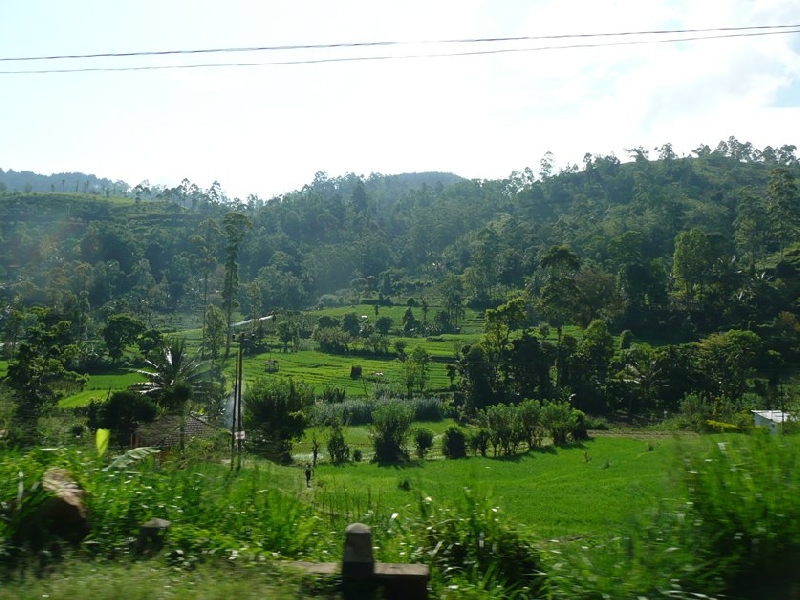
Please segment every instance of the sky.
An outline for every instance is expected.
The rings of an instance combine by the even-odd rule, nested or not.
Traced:
[[[230,52],[0,62],[0,168],[46,174],[79,171],[135,185],[143,181],[173,187],[186,178],[205,189],[217,180],[229,197],[271,197],[302,188],[320,171],[329,175],[447,171],[472,179],[502,179],[529,166],[535,173],[544,154],[551,152],[557,169],[582,162],[586,153],[630,159],[627,150],[640,147],[651,152],[669,142],[679,156],[733,136],[758,148],[800,145],[800,26],[793,33],[671,42],[681,34],[553,38],[471,43],[433,43],[451,40],[579,35],[800,24],[798,0],[282,0],[138,0],[132,3],[103,0],[1,0],[0,5],[0,58],[351,44],[347,46]],[[134,69],[36,73],[18,71],[74,69]],[[196,66],[211,63],[259,63],[246,66]],[[380,41],[394,44],[352,46]]]

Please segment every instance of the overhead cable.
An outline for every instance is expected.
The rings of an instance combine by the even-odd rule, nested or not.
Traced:
[[[610,33],[569,34],[536,36],[460,39],[433,41],[411,42],[388,41],[301,45],[154,51],[25,57],[10,57],[0,58],[0,62],[41,61],[69,59],[84,59],[140,57],[155,56],[279,51],[314,50],[410,45],[503,43],[510,42],[641,36],[669,35],[682,34],[678,37],[564,44],[530,47],[506,47],[449,52],[371,55],[266,61],[248,61],[153,65],[80,67],[0,71],[0,74],[30,74],[129,71],[223,67],[239,67],[316,64],[324,63],[452,57],[589,48],[684,42],[800,33],[800,24],[794,25],[780,25],[697,29],[637,31]],[[683,34],[712,33],[713,35],[683,35]]]

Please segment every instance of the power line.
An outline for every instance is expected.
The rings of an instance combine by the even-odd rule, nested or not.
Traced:
[[[40,69],[0,71],[0,74],[31,74],[129,71],[222,67],[239,67],[313,64],[383,60],[400,60],[418,58],[433,58],[486,55],[503,53],[543,51],[697,41],[800,33],[800,25],[783,25],[697,29],[639,31],[628,32],[489,38],[412,42],[402,42],[392,41],[280,46],[132,52],[126,53],[105,53],[78,55],[61,55],[30,57],[12,57],[0,58],[0,62],[76,59],[115,58],[199,54],[351,48],[407,45],[460,44],[471,44],[597,38],[652,35],[681,34],[682,37],[552,45],[527,48],[497,48],[450,52],[383,55],[249,62],[225,62],[117,67],[81,67],[58,69]],[[714,35],[682,36],[695,33],[717,33]]]
[[[422,41],[418,42],[404,41],[383,41],[296,45],[217,48],[207,49],[193,49],[112,53],[37,56],[31,57],[10,57],[0,58],[0,62],[17,61],[30,61],[72,59],[112,58],[190,54],[232,53],[243,52],[299,50],[308,49],[329,49],[349,47],[367,47],[418,44],[455,44],[490,43],[520,41],[534,41],[560,39],[628,36],[637,35],[655,35],[747,31],[792,29],[800,27],[800,23],[795,25],[780,25],[694,29],[655,30],[576,34],[565,34],[532,36],[454,39]]]

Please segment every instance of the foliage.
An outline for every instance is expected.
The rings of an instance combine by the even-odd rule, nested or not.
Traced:
[[[434,432],[428,428],[422,427],[417,427],[412,431],[417,458],[423,459],[428,451],[433,446]]]
[[[144,322],[130,315],[123,314],[109,316],[103,331],[103,335],[109,355],[113,361],[118,362],[122,357],[126,347],[133,344],[137,339],[139,335],[144,333],[146,329]]]
[[[423,393],[427,384],[429,376],[429,366],[431,359],[430,354],[421,346],[415,346],[404,362],[404,382],[410,398],[414,390],[419,394]]]
[[[467,437],[463,429],[456,427],[449,427],[444,433],[442,441],[442,450],[445,457],[454,459],[467,457]]]
[[[130,391],[116,391],[104,402],[93,400],[89,405],[87,423],[90,429],[94,431],[99,428],[109,429],[112,433],[114,442],[120,447],[124,447],[130,444],[131,436],[139,425],[150,422],[159,414],[155,403],[148,397],[139,393]]]
[[[56,320],[57,316],[47,309],[37,309],[33,311],[36,321],[29,328],[25,339],[17,345],[12,359],[9,363],[4,381],[16,404],[13,413],[11,432],[16,443],[27,445],[35,443],[38,437],[37,425],[40,418],[54,408],[58,399],[66,393],[80,391],[86,383],[86,377],[65,368],[71,357],[78,351],[75,345],[69,343],[70,327],[68,322]]]
[[[149,369],[138,369],[134,371],[147,378],[146,382],[133,384],[130,388],[148,395],[167,411],[176,412],[182,412],[186,404],[196,390],[201,386],[203,378],[207,375],[205,363],[196,356],[190,356],[188,346],[184,338],[172,338],[166,340],[145,362]]]
[[[413,412],[407,405],[396,402],[390,402],[380,406],[373,411],[371,436],[375,453],[375,460],[382,463],[396,462],[409,459],[406,447],[407,438],[412,424]]]
[[[220,351],[223,347],[226,339],[227,326],[224,313],[217,307],[213,305],[209,305],[206,309],[204,316],[205,325],[203,339],[203,349],[209,351],[212,360],[216,360],[220,356]]]
[[[307,414],[314,402],[313,390],[307,384],[297,383],[292,379],[269,379],[261,377],[254,382],[243,392],[243,405],[244,425],[247,430],[252,431],[252,442],[256,449],[271,457],[283,460],[288,459],[293,442],[301,438],[307,423]]]
[[[541,418],[542,427],[547,430],[555,445],[565,445],[570,438],[576,439],[576,432],[580,431],[579,426],[579,413],[570,407],[568,403],[564,402],[547,402],[542,405]]]
[[[547,585],[538,549],[532,539],[512,525],[496,506],[492,506],[469,489],[465,489],[461,503],[453,508],[436,506],[429,497],[421,501],[422,524],[427,532],[423,545],[415,552],[421,557],[428,552],[430,564],[436,572],[446,573],[451,572],[462,574],[469,582],[480,585],[484,597],[490,590],[502,587],[505,593],[528,597],[540,597]]]
[[[348,460],[350,453],[350,446],[345,442],[344,433],[340,424],[336,422],[331,425],[327,445],[327,450],[331,461],[335,464],[339,464]]]

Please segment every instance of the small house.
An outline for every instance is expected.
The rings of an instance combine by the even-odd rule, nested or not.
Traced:
[[[166,415],[150,423],[140,426],[132,436],[131,448],[144,447],[158,448],[162,453],[179,446],[181,434],[181,415]],[[183,427],[184,444],[196,438],[211,439],[218,435],[222,430],[210,424],[204,419],[194,415],[187,415]]]
[[[765,427],[769,428],[771,433],[775,434],[779,432],[785,422],[795,420],[795,418],[788,413],[780,410],[753,410],[755,427]]]

